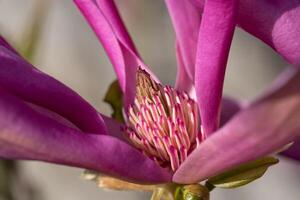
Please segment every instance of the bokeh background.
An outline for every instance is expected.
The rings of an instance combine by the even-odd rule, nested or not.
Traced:
[[[35,66],[71,87],[86,99],[100,111],[109,115],[111,109],[102,102],[107,87],[115,78],[112,67],[102,47],[89,27],[71,0],[45,0],[47,15],[43,22],[43,25],[33,62]],[[174,43],[175,35],[163,0],[152,1],[146,0],[115,0],[118,6],[130,33],[134,40],[138,49],[145,61],[164,83],[173,85],[176,75],[176,63]],[[250,100],[260,93],[267,84],[271,82],[287,64],[268,47],[258,40],[239,29],[236,29],[228,63],[225,85],[225,94],[243,100]],[[98,188],[94,183],[82,180],[80,176],[83,170],[79,169],[37,162],[21,161],[19,165],[21,177],[24,183],[32,186],[38,194],[38,200],[81,200],[120,199],[124,200],[149,199],[151,194],[137,192],[128,192],[104,191]],[[212,199],[219,200],[264,200],[268,199],[277,200],[298,200],[300,196],[300,163],[286,158],[280,157],[281,162],[270,169],[264,177],[246,186],[232,190],[216,189],[212,194]],[[43,0],[0,0],[0,33],[16,46],[22,46],[33,17],[34,11],[37,3],[41,3]]]

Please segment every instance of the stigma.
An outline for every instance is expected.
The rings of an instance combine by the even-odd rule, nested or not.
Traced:
[[[200,119],[197,104],[194,100],[190,98],[186,92],[177,91],[169,86],[164,86],[154,81],[147,72],[139,68],[137,71],[136,80],[136,95],[134,104],[129,107],[127,114],[127,125],[124,132],[129,140],[135,147],[139,149],[147,156],[151,158],[163,167],[167,167],[174,171],[176,171],[179,166],[187,157],[205,138],[204,134],[201,132],[200,123]]]

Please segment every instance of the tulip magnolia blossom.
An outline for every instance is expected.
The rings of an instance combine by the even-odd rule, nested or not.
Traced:
[[[238,165],[273,152],[296,139],[300,134],[300,73],[296,68],[287,71],[260,97],[242,108],[235,102],[229,99],[222,99],[222,90],[226,64],[233,34],[236,24],[263,40],[294,65],[299,58],[300,43],[296,36],[299,32],[300,16],[297,1],[285,1],[253,0],[249,1],[227,0],[206,0],[204,5],[202,1],[176,0],[165,0],[176,32],[176,50],[178,61],[178,72],[175,87],[163,86],[141,59],[120,17],[113,0],[75,0],[76,4],[86,18],[104,47],[114,67],[123,95],[125,125],[99,113],[87,102],[75,92],[53,78],[40,71],[27,62],[1,37],[0,42],[0,157],[8,159],[17,159],[38,160],[95,170],[111,176],[137,183],[196,183]],[[265,12],[265,8],[272,11]]]

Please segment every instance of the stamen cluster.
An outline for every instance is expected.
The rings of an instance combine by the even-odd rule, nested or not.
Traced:
[[[133,145],[144,152],[148,156],[155,160],[159,164],[164,167],[170,167],[174,172],[179,166],[204,138],[204,136],[201,132],[199,126],[199,121],[198,108],[196,102],[189,97],[187,93],[177,91],[169,86],[163,86],[155,82],[148,73],[140,69],[137,71],[137,93],[134,105],[131,106],[128,111],[128,125],[125,130],[125,132]]]

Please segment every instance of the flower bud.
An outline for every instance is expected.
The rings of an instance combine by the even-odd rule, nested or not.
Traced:
[[[207,188],[199,184],[195,184],[191,185],[187,185],[180,187],[178,187],[175,193],[175,200],[209,200],[209,192]]]

